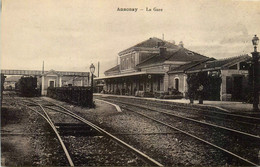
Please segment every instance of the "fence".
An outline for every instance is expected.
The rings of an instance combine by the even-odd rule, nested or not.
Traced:
[[[50,86],[47,90],[47,96],[55,99],[69,103],[86,107],[94,107],[93,102],[93,94],[90,87],[62,87],[50,88]]]

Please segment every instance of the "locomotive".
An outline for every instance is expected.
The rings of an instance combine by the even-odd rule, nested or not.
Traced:
[[[37,87],[37,78],[35,77],[30,76],[28,77],[23,77],[25,76],[21,77],[17,83],[16,82],[15,88],[17,92],[20,96],[27,97],[31,97],[40,96],[40,91]]]

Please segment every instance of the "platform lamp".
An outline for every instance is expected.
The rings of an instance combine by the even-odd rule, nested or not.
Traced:
[[[253,61],[252,59],[253,69],[253,110],[255,111],[259,111],[258,105],[259,103],[259,92],[258,94],[259,88],[258,82],[259,74],[259,52],[257,52],[257,46],[259,42],[259,38],[255,35],[252,40],[252,42],[254,46],[254,52],[250,53],[252,54]]]
[[[93,78],[95,70],[95,65],[94,67],[93,62],[90,66],[90,71],[92,75],[91,78],[91,91],[92,95],[91,104],[93,108],[93,86],[94,78],[93,80],[94,76]]]

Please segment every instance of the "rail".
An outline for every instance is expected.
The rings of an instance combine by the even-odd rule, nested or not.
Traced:
[[[160,111],[157,109],[145,106],[134,104],[126,102],[122,102],[116,101],[119,103],[126,104],[124,105],[129,105],[145,109],[147,109],[158,112],[168,115],[169,115],[180,118],[181,119],[183,119],[205,125],[210,126],[217,128],[222,129],[235,133],[241,134],[247,136],[249,136],[256,139],[260,139],[260,136],[255,135],[240,131],[225,127],[217,125],[210,123],[200,121],[190,118],[186,118],[188,117],[181,116],[171,113],[168,111],[164,109],[159,109],[162,111]]]
[[[63,113],[67,115],[69,115],[74,118],[86,124],[94,129],[95,129],[104,135],[108,137],[119,144],[120,145],[130,150],[138,156],[141,157],[142,160],[150,165],[155,166],[163,166],[163,165],[147,155],[138,150],[130,145],[123,141],[96,125],[79,116],[68,109],[62,106],[49,101],[47,101],[54,105],[60,107],[60,108],[64,110],[60,110],[59,109],[53,108],[49,106],[46,106],[46,108],[50,109]]]
[[[168,127],[172,129],[176,130],[186,135],[196,139],[211,146],[220,150],[241,160],[251,165],[258,166],[258,165],[253,162],[250,161],[234,153],[216,145],[205,140],[190,133],[175,127],[171,125],[165,123],[159,120],[153,118],[149,116],[142,113],[138,112],[134,110],[129,107],[122,107],[121,105],[121,108],[131,111],[140,115],[144,117],[154,121],[158,123]],[[152,110],[157,112],[161,112],[161,111],[154,109],[150,109],[150,107],[147,107],[134,104],[125,102],[121,102],[117,101],[117,103],[120,103],[126,105],[134,106],[138,108],[147,109]],[[240,132],[235,130],[223,127],[223,129],[227,130],[241,134],[250,136],[255,138],[260,139],[260,137],[258,136],[253,135],[244,133],[245,132]],[[196,122],[198,122],[203,124],[205,123],[196,120]],[[219,126],[213,126],[215,127],[222,128]],[[208,124],[204,124],[210,126],[210,124],[206,123]],[[164,113],[163,111],[162,113]],[[177,117],[179,117],[178,115]],[[115,103],[115,100],[114,101]]]
[[[149,119],[161,124],[170,128],[178,131],[186,135],[196,139],[211,146],[220,150],[237,158],[249,164],[254,166],[258,166],[258,165],[238,155],[229,151],[214,144],[207,141],[196,136],[189,133],[178,128],[172,126],[161,121],[148,116],[144,114],[140,113],[128,108],[122,107],[123,108],[129,110],[138,114]]]
[[[39,105],[41,104],[31,102],[31,104],[33,104],[37,105],[41,108],[45,115],[45,117],[43,114],[36,110],[32,108],[27,105],[20,103],[20,105],[24,106],[29,109],[37,113],[45,119],[51,127],[55,133],[62,147],[68,161],[70,165],[70,166],[74,166],[74,164],[68,151],[66,147],[57,130],[55,126],[51,120],[49,116],[42,106],[43,105]],[[28,101],[27,102],[28,104]]]

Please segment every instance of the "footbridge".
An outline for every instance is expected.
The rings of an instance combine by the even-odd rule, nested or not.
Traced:
[[[33,70],[15,70],[1,69],[1,74],[4,75],[16,75],[29,76],[33,76],[37,77],[38,82],[41,89],[42,95],[46,95],[47,93],[47,89],[48,87],[52,87],[73,86],[89,86],[90,84],[89,75],[91,74],[88,72],[79,72],[63,71],[59,71],[51,70],[47,71]]]
[[[33,70],[13,70],[5,69],[1,69],[1,73],[5,75],[20,75],[31,76],[29,75],[37,76],[41,76],[50,72],[50,71],[54,71],[54,70],[47,71]],[[57,73],[63,76],[78,76],[85,77],[89,76],[89,72],[79,72],[63,71],[55,71]]]

